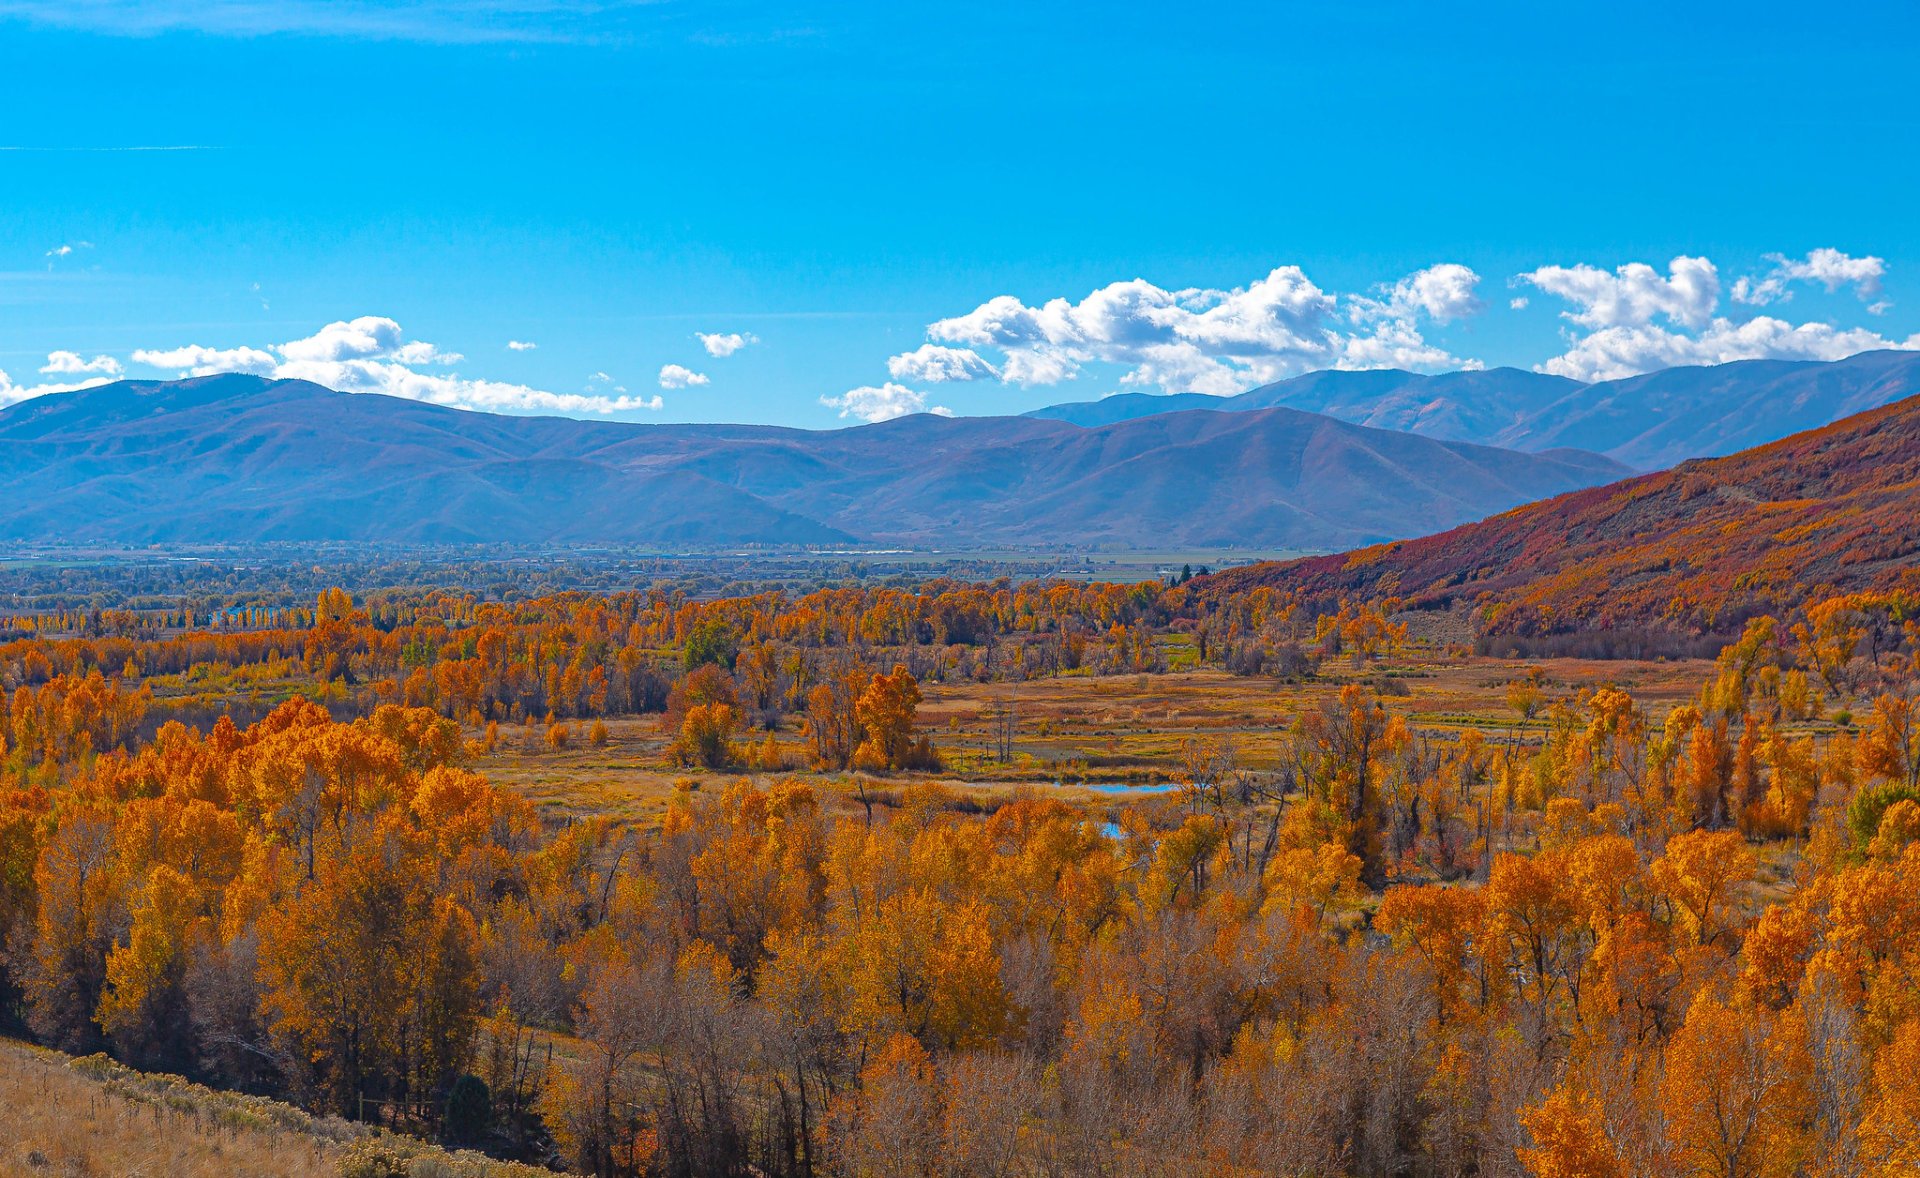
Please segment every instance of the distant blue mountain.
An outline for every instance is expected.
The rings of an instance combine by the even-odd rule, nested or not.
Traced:
[[[1195,409],[1236,412],[1285,406],[1376,428],[1402,430],[1442,440],[1473,442],[1532,452],[1569,448],[1599,452],[1637,470],[1663,469],[1687,458],[1720,456],[1749,448],[1920,392],[1920,352],[1880,350],[1833,362],[1743,361],[1714,366],[1673,368],[1642,376],[1592,384],[1510,368],[1426,375],[1398,371],[1316,372],[1233,396],[1120,394],[1097,401],[1050,406],[1027,415],[1091,426]]]
[[[1176,412],[1088,428],[1060,421],[1015,417],[949,419],[923,415],[830,432],[736,425],[652,425],[466,412],[377,395],[336,393],[309,383],[230,375],[175,382],[126,382],[34,399],[0,411],[0,539],[228,544],[273,540],[626,544],[684,549],[883,541],[942,546],[1339,548],[1423,534],[1628,473],[1612,459],[1572,452],[1531,454],[1369,428],[1281,406],[1240,413]]]

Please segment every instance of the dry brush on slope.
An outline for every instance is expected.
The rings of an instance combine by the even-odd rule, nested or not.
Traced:
[[[1534,636],[1600,631],[1662,630],[1677,634],[1733,635],[1749,617],[1764,613],[1786,616],[1813,599],[1851,593],[1920,593],[1920,397],[1725,458],[1685,463],[1672,470],[1561,496],[1433,536],[1328,556],[1233,570],[1210,577],[1205,592],[1222,599],[1265,585],[1321,602],[1394,598],[1416,610],[1472,604],[1487,634]]]

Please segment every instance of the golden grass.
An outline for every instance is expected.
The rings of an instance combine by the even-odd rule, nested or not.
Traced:
[[[99,1175],[187,1178],[263,1175],[327,1178],[338,1175],[348,1133],[336,1140],[263,1115],[245,1117],[225,1095],[202,1089],[208,1100],[144,1098],[73,1066],[67,1056],[17,1043],[0,1043],[0,1172],[78,1178]]]
[[[946,760],[946,771],[874,783],[891,790],[916,780],[934,780],[960,790],[1037,791],[1075,801],[1113,803],[1115,786],[1148,786],[1180,778],[1183,743],[1190,739],[1230,739],[1243,763],[1262,768],[1276,759],[1285,730],[1300,710],[1338,693],[1346,682],[1387,677],[1407,690],[1388,703],[1420,729],[1444,735],[1476,727],[1497,738],[1525,738],[1526,731],[1506,703],[1506,684],[1537,672],[1548,697],[1569,696],[1607,683],[1626,688],[1659,719],[1670,706],[1692,698],[1711,673],[1710,663],[1412,657],[1355,668],[1343,661],[1328,664],[1324,677],[1302,685],[1240,677],[1212,668],[1151,675],[1073,675],[1021,683],[923,682],[919,721]],[[719,790],[739,775],[672,768],[663,763],[667,740],[657,717],[626,717],[607,720],[610,740],[601,748],[588,747],[578,724],[570,748],[549,749],[542,727],[502,726],[499,746],[476,765],[497,783],[522,792],[553,819],[604,815],[644,825],[658,818],[678,781],[691,780],[698,788]],[[991,711],[1010,703],[1018,716],[1010,761],[996,757]],[[775,739],[793,766],[805,762],[797,723],[790,717]],[[853,788],[846,775],[810,776],[839,808]],[[744,739],[757,745],[765,735],[754,731]]]
[[[405,1172],[412,1178],[529,1178],[543,1172],[467,1152],[452,1152],[368,1126],[310,1114],[279,1101],[211,1089],[171,1076],[142,1074],[97,1055],[78,1059],[19,1042],[0,1039],[0,1173],[61,1178],[217,1178],[352,1178],[358,1174]]]

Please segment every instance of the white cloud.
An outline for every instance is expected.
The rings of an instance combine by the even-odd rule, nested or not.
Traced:
[[[1388,306],[1396,318],[1411,319],[1416,311],[1438,322],[1447,322],[1476,315],[1485,308],[1475,292],[1480,278],[1473,270],[1461,264],[1445,263],[1426,268],[1404,278],[1389,289]]]
[[[79,250],[85,250],[93,248],[92,243],[88,241],[78,241],[70,243],[64,243],[47,251],[44,256],[50,259],[63,259],[69,257]]]
[[[536,349],[538,345],[535,342],[515,340],[509,340],[506,345],[508,349],[517,352],[522,352]]]
[[[40,373],[52,375],[69,375],[92,374],[119,375],[123,370],[121,363],[111,356],[97,355],[88,360],[71,351],[55,351],[48,354],[47,363],[39,369]]]
[[[1820,321],[1796,325],[1773,317],[1763,316],[1741,323],[1717,317],[1699,334],[1676,332],[1653,325],[1605,328],[1575,340],[1569,351],[1540,365],[1539,370],[1584,381],[1610,380],[1681,365],[1709,365],[1753,359],[1835,360],[1873,349],[1920,349],[1920,334],[1893,341],[1865,328],[1843,329]]]
[[[659,370],[658,379],[660,387],[668,389],[678,389],[709,384],[709,377],[677,364],[666,364]]]
[[[1415,273],[1379,292],[1383,297],[1333,295],[1316,286],[1298,266],[1280,266],[1261,279],[1240,288],[1167,290],[1140,279],[1109,284],[1076,303],[1057,297],[1036,308],[1003,294],[965,314],[936,322],[927,331],[933,341],[1001,350],[1000,379],[1019,385],[1046,385],[1073,378],[1088,362],[1126,365],[1123,383],[1223,395],[1316,368],[1459,367],[1463,362],[1421,337],[1418,319],[1455,319],[1480,309],[1473,292],[1479,277],[1463,265],[1445,264]],[[913,371],[914,361],[898,358],[904,368],[891,370],[897,377]]]
[[[822,396],[819,402],[829,407],[838,409],[840,418],[855,417],[869,423],[879,422],[917,413],[928,412],[940,416],[953,416],[952,411],[942,406],[928,407],[925,394],[892,382],[887,382],[880,386],[867,386],[853,389],[838,397]]]
[[[1611,272],[1589,265],[1541,267],[1516,278],[1575,305],[1575,310],[1562,313],[1575,324],[1598,329],[1642,326],[1661,316],[1675,324],[1696,329],[1706,326],[1718,301],[1719,285],[1716,267],[1706,259],[1683,256],[1673,258],[1664,277],[1650,265],[1637,262],[1623,265]]]
[[[464,359],[457,353],[446,353],[423,341],[406,341],[400,325],[389,317],[365,316],[348,321],[330,323],[312,336],[282,344],[276,350],[289,361],[322,363],[374,359],[386,360],[401,364],[454,364]]]
[[[1631,263],[1611,272],[1587,265],[1545,267],[1515,277],[1574,304],[1562,317],[1590,332],[1568,331],[1569,350],[1536,366],[1537,370],[1587,381],[1617,379],[1675,366],[1711,365],[1749,359],[1835,360],[1869,350],[1920,347],[1920,333],[1904,340],[1890,339],[1866,328],[1845,328],[1823,322],[1794,323],[1765,315],[1742,321],[1719,315],[1719,274],[1710,260],[1683,256],[1671,261],[1666,277],[1645,263]],[[1752,304],[1790,297],[1789,282],[1820,282],[1831,291],[1851,284],[1866,298],[1877,294],[1885,263],[1879,258],[1853,258],[1834,250],[1815,250],[1800,262],[1769,254],[1776,267],[1763,280],[1740,279],[1731,291],[1736,301]]]
[[[730,356],[746,347],[759,342],[758,337],[750,333],[695,333],[709,355],[718,358]]]
[[[514,44],[618,43],[634,33],[631,10],[645,6],[647,0],[596,0],[590,3],[557,3],[553,0],[354,0],[149,0],[5,0],[0,9],[5,19],[108,36],[142,38],[183,31],[211,36],[247,39],[279,35],[338,37],[386,42],[409,41],[442,44]]]
[[[1524,310],[1529,304],[1529,299],[1525,296],[1519,296],[1509,299],[1509,305],[1510,309],[1515,310]]]
[[[1486,366],[1479,359],[1460,359],[1442,348],[1426,343],[1411,320],[1394,318],[1382,321],[1371,335],[1349,337],[1345,342],[1337,367],[1345,369],[1464,370],[1481,370]]]
[[[661,409],[664,403],[660,397],[604,396],[585,394],[559,394],[516,384],[417,372],[400,364],[365,360],[290,362],[279,366],[273,375],[283,379],[302,379],[341,391],[353,393],[378,393],[452,407],[497,412],[605,413]]]
[[[4,370],[0,370],[0,408],[41,396],[96,387],[110,383],[107,377],[97,376],[75,383],[51,383],[33,386],[17,386]]]
[[[218,349],[196,345],[188,345],[164,350],[137,349],[131,354],[134,362],[156,368],[176,370],[183,376],[202,376],[228,372],[237,372],[258,375],[272,375],[279,361],[271,352],[251,347]]]
[[[264,348],[246,346],[220,349],[200,345],[136,350],[131,356],[136,363],[196,376],[233,372],[307,381],[344,392],[384,394],[453,407],[500,412],[602,414],[663,408],[662,398],[629,396],[617,385],[603,392],[562,394],[511,383],[417,371],[419,365],[451,366],[463,358],[425,341],[408,340],[398,323],[386,317],[365,316],[326,325],[313,335]],[[596,373],[610,386],[612,378]]]
[[[1736,301],[1757,306],[1792,299],[1791,282],[1819,282],[1829,293],[1850,285],[1862,301],[1877,300],[1886,270],[1885,260],[1877,256],[1853,257],[1837,249],[1821,248],[1810,251],[1804,259],[1794,260],[1777,253],[1765,255],[1774,268],[1760,278],[1744,276],[1735,281],[1731,294]],[[1885,303],[1875,302],[1874,306],[1885,309]]]
[[[897,379],[936,383],[998,378],[1000,373],[993,365],[971,349],[946,347],[934,344],[925,344],[914,351],[894,356],[888,360],[889,374]]]

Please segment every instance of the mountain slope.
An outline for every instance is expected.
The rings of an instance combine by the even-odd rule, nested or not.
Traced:
[[[1197,408],[1236,413],[1282,405],[1375,427],[1534,452],[1570,446],[1602,453],[1637,470],[1663,469],[1687,458],[1725,455],[1920,393],[1920,351],[1879,351],[1835,361],[1739,361],[1715,366],[1674,368],[1637,377],[1585,385],[1564,378],[1510,369],[1423,375],[1396,371],[1316,372],[1233,396],[1121,394],[1099,401],[1059,405],[1033,411],[1029,416],[1096,425]]]
[[[1281,407],[1322,414],[1369,427],[1405,431],[1442,440],[1489,444],[1492,438],[1584,385],[1565,378],[1507,368],[1426,375],[1397,370],[1321,371],[1263,386],[1230,398],[1198,394],[1117,394],[1098,401],[1048,406],[1027,415],[1094,426],[1163,413],[1201,408],[1232,412]]]
[[[1189,545],[1326,549],[1429,531],[1623,473],[1619,465],[1589,453],[1524,454],[1368,429],[1284,408],[1237,414],[1175,413],[1093,429],[1042,419],[914,417],[833,432],[716,424],[661,426],[478,414],[374,395],[344,395],[301,382],[226,375],[179,382],[127,382],[20,403],[0,417],[0,538],[176,543],[317,540],[420,542],[609,543],[697,548],[746,544],[835,544],[863,540],[952,545]]]
[[[1689,458],[1723,456],[1821,426],[1920,392],[1920,351],[1877,351],[1829,362],[1755,360],[1705,367],[1678,368],[1581,387],[1524,420],[1484,439],[1491,444],[1534,450],[1569,445],[1602,452],[1640,470],[1662,469]]]
[[[1442,608],[1461,602],[1480,604],[1485,632],[1534,635],[1605,629],[1660,628],[1693,633],[1729,632],[1754,613],[1791,611],[1813,595],[1920,586],[1920,396],[1732,456],[1686,462],[1672,470],[1567,494],[1437,535],[1342,554],[1234,569],[1207,579],[1205,593],[1228,594],[1271,585],[1319,602],[1394,596],[1417,608]]]

